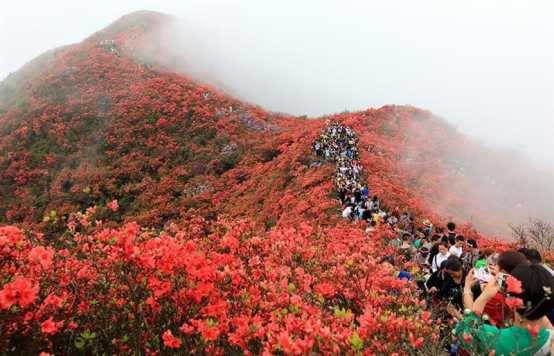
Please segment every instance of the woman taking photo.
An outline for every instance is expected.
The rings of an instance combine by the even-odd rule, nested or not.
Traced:
[[[463,295],[463,302],[466,309],[463,320],[455,327],[455,333],[462,347],[472,355],[489,355],[493,352],[497,355],[528,356],[542,356],[551,355],[552,332],[552,326],[545,315],[554,309],[554,278],[543,266],[521,264],[512,270],[511,275],[521,283],[520,289],[509,277],[501,283],[508,286],[508,304],[514,300],[509,297],[520,298],[522,307],[515,307],[509,327],[499,328],[484,323],[480,316],[489,300],[502,290],[498,283],[498,276],[488,282],[481,295],[474,302],[471,287],[477,284],[477,280],[473,277],[473,270],[467,275]]]

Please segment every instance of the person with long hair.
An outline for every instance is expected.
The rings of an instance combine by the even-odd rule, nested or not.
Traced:
[[[431,267],[433,272],[436,272],[440,267],[442,262],[448,259],[450,255],[448,251],[447,243],[445,242],[441,242],[439,243],[438,244],[438,253],[434,255],[434,256],[430,262],[431,262]]]
[[[507,251],[500,254],[498,259],[496,268],[490,267],[488,268],[495,274],[499,273],[510,274],[518,266],[522,264],[529,264],[524,255],[521,253],[514,251]],[[506,320],[509,315],[509,310],[504,302],[504,299],[502,293],[498,293],[489,300],[485,306],[484,311],[496,325],[502,325]],[[476,285],[472,290],[475,298],[479,297],[481,293],[481,288],[486,285]]]
[[[522,299],[522,306],[516,309],[512,315],[511,326],[500,329],[494,326],[485,324],[480,316],[483,312],[487,303],[500,292],[502,287],[498,283],[498,276],[488,282],[481,295],[474,302],[471,287],[477,284],[477,280],[471,272],[466,278],[463,299],[464,306],[467,310],[462,321],[455,327],[455,332],[462,347],[471,354],[484,355],[505,355],[524,356],[550,355],[553,331],[548,331],[553,327],[545,316],[554,309],[554,278],[543,266],[526,264],[520,264],[512,270],[511,275],[521,283],[521,287],[509,289],[507,293],[510,297]]]

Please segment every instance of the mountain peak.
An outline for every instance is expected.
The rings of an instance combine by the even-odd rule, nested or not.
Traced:
[[[117,37],[130,31],[135,31],[146,32],[149,28],[158,26],[160,24],[176,18],[174,16],[158,12],[146,10],[140,10],[125,15],[113,22],[105,28],[97,32],[88,38],[86,40],[99,41],[106,38],[112,39]]]

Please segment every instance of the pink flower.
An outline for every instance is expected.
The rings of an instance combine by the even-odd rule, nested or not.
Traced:
[[[522,283],[514,277],[510,275],[508,275],[506,280],[508,288],[508,292],[512,292],[518,294],[522,293],[523,291],[521,287]]]
[[[162,338],[164,341],[164,345],[169,347],[172,348],[179,348],[181,345],[181,341],[180,339],[173,336],[171,330],[167,330],[162,336]]]
[[[292,348],[291,350],[292,344],[292,340],[288,332],[289,331],[285,331],[281,333],[276,337],[276,338],[279,343],[283,349],[283,352],[288,355],[292,353]]]
[[[5,227],[0,227],[0,247],[4,246],[5,245],[12,246],[17,244],[23,240],[24,238],[23,234],[21,232],[18,228],[11,226],[3,226]]]
[[[117,210],[119,206],[117,200],[114,200],[109,203],[108,204],[108,208],[109,208],[114,211],[118,211]]]
[[[55,251],[50,247],[45,247],[40,246],[32,249],[28,256],[29,261],[31,261],[31,264],[36,264],[40,263],[41,266],[45,269],[49,269],[52,265],[52,261]]]
[[[185,323],[180,328],[181,331],[185,334],[190,334],[194,333],[195,328]]]

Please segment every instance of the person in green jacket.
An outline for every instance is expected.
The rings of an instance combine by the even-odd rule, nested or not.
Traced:
[[[496,252],[494,248],[489,247],[484,250],[479,257],[479,258],[475,265],[475,269],[481,268],[486,266],[487,265],[487,261],[491,256],[495,254],[495,252]]]
[[[481,314],[487,302],[502,289],[498,284],[498,276],[488,283],[480,296],[474,302],[471,288],[478,282],[473,276],[473,269],[467,277],[463,294],[463,298],[465,310],[461,321],[456,327],[454,332],[462,347],[472,355],[490,355],[492,351],[494,355],[517,356],[544,356],[551,355],[552,337],[554,333],[554,328],[545,315],[554,310],[554,278],[543,266],[529,265],[520,265],[511,271],[511,276],[521,282],[521,289],[511,288],[507,301],[512,297],[520,298],[526,307],[518,309],[514,312],[511,326],[500,328],[483,323],[488,317]],[[506,280],[501,284],[506,285]]]

